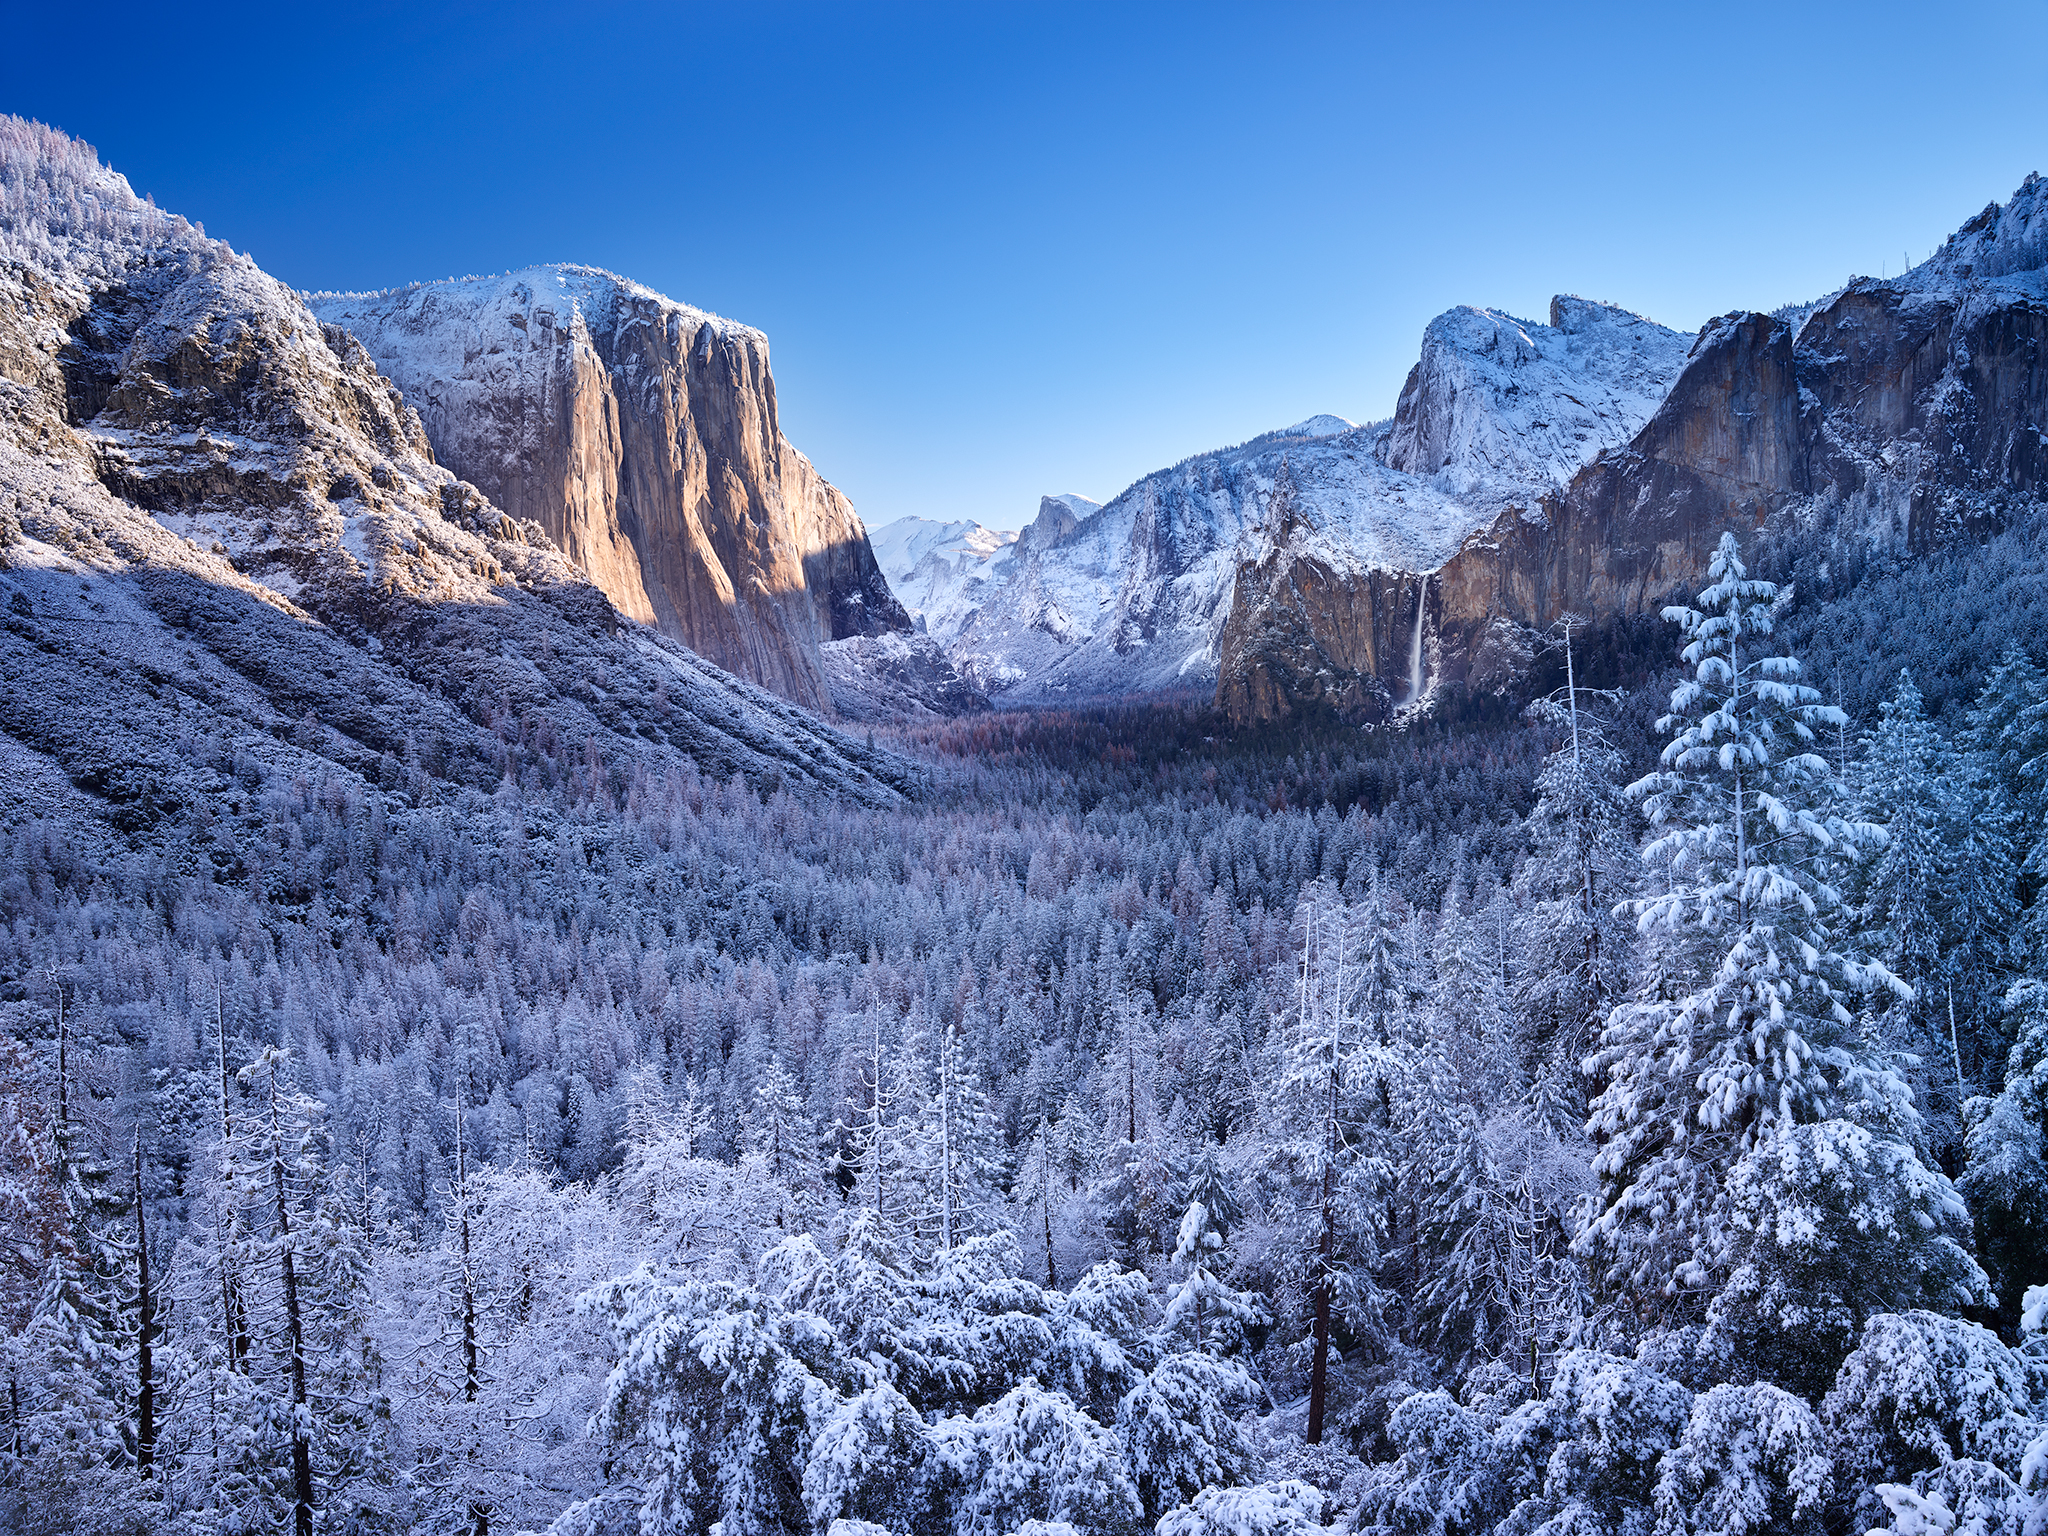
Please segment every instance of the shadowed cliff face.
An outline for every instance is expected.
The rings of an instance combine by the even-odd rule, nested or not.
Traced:
[[[781,436],[766,337],[589,268],[538,268],[501,277],[314,301],[323,318],[352,331],[418,410],[438,458],[513,515],[536,520],[624,613],[681,640],[708,658],[797,702],[829,713],[831,696],[817,648],[825,641],[909,630],[909,619],[889,591],[853,507]]]
[[[2017,505],[2042,497],[2048,460],[2048,291],[2039,299],[1986,303],[1982,294],[1922,290],[1866,280],[1851,285],[1811,315],[1800,335],[1800,381],[1817,404],[1821,424],[1813,448],[1814,489],[1858,511],[1864,523],[1917,551],[1942,538],[1982,535],[2005,521]]]
[[[1819,519],[1912,552],[1948,538],[1982,536],[2048,494],[2048,184],[2031,177],[2011,203],[1974,218],[1929,262],[1896,280],[1859,279],[1814,308],[1799,324],[1753,312],[1726,315],[1704,326],[1667,397],[1626,445],[1604,451],[1560,489],[1510,504],[1429,577],[1424,612],[1427,678],[1497,687],[1525,662],[1532,635],[1569,610],[1599,621],[1656,609],[1701,580],[1707,555],[1724,529],[1747,533],[1776,517]],[[1240,566],[1218,682],[1218,703],[1241,721],[1322,705],[1366,716],[1408,696],[1409,650],[1390,644],[1415,619],[1415,578],[1374,568],[1346,570],[1299,556],[1314,540],[1293,530]],[[1402,408],[1424,413],[1427,381],[1418,369]]]

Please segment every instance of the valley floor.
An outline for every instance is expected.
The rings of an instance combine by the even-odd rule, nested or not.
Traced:
[[[184,799],[125,803],[19,741],[1,908],[10,1396],[0,1482],[15,1529],[277,1529],[305,1508],[328,1530],[781,1531],[1820,1531],[1978,1511],[1993,1531],[2026,1527],[2047,1442],[2040,1164],[2048,995],[2034,980],[2030,829],[2048,681],[2017,652],[1936,725],[1905,683],[1841,760],[1773,757],[1763,810],[1731,800],[1716,757],[1658,759],[1660,683],[1619,632],[1579,662],[1580,694],[1445,699],[1403,731],[1320,723],[1248,733],[1181,705],[975,716],[881,740],[925,764],[923,797],[878,806],[808,788],[604,763],[498,721],[494,795],[412,768],[377,782],[305,745],[286,759],[195,731]],[[1826,742],[1829,705],[1765,693],[1674,702],[1667,732],[1809,730]],[[1733,825],[1767,852],[1731,885]]]

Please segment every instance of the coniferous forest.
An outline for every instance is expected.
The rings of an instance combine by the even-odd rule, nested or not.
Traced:
[[[1388,421],[1317,415],[1151,473],[1108,501],[1047,495],[1022,531],[907,514],[874,529],[783,433],[765,334],[595,267],[557,264],[361,293],[300,291],[134,189],[89,146],[25,116],[0,124],[0,1533],[76,1536],[2048,1536],[2048,183],[2033,175],[1900,272],[1682,331],[1568,292],[1539,321],[1462,305],[1433,319]],[[901,101],[850,62],[866,35],[713,47],[695,17],[666,51],[559,21],[469,47],[417,91],[387,83],[439,34],[413,17],[362,82],[263,108],[324,136],[275,162],[310,177],[389,118],[426,162],[452,141],[411,115],[542,54],[549,102],[657,59],[687,125],[592,136],[513,199],[622,216],[701,266],[708,298],[792,285],[812,384],[842,370],[840,450],[885,415],[987,476],[931,510],[988,507],[1045,394],[1124,456],[1152,451],[1137,403],[1086,423],[1101,374],[1133,402],[1178,367],[1224,393],[1306,366],[1281,333],[1352,324],[1308,266],[1179,286],[1230,220],[1118,274],[1098,211],[1027,218],[970,134],[942,189],[870,190],[963,113],[1037,13],[995,6],[1018,29],[906,65]],[[1234,88],[1265,34],[1232,25],[1199,108],[1157,113],[1124,77],[1087,98],[1144,119],[1103,140],[1029,69],[1002,143],[1086,128],[1048,185],[1220,135],[1286,216],[1399,194],[1382,153],[1267,110],[1331,57],[1350,112],[1358,58],[1296,37],[1263,94]],[[1439,169],[1422,214],[1250,242],[1371,257],[1428,221],[1426,265],[1539,238],[1452,242]],[[967,220],[910,324],[848,276],[864,249],[899,278],[932,206]],[[1537,146],[1522,52],[1445,34],[1464,106],[1499,96]],[[832,158],[867,160],[788,229],[761,192]],[[1110,313],[1152,304],[1176,329],[1139,370]],[[485,227],[496,193],[435,183],[416,208]],[[849,99],[800,133],[802,66]],[[963,362],[998,293],[1028,319]],[[957,254],[1025,245],[1029,282]],[[655,138],[664,157],[643,186],[613,164]],[[1439,293],[1411,272],[1371,323]],[[1070,268],[1094,286],[1080,311],[1046,299]],[[1059,387],[1003,388],[1055,351]],[[775,73],[777,108],[720,94]],[[1140,52],[1197,38],[1178,14]],[[1830,59],[1865,45],[1829,18]]]
[[[47,822],[11,831],[0,889],[7,1327],[0,1491],[12,1529],[44,1531],[886,1532],[1467,1533],[2033,1532],[2048,1511],[2048,903],[2048,682],[2031,585],[1982,577],[2034,559],[2023,528],[1973,547],[1854,570],[1831,592],[1774,581],[1821,565],[1814,544],[1721,541],[1702,590],[1663,619],[1556,630],[1518,693],[1449,692],[1399,729],[1320,720],[1236,732],[1205,708],[1154,704],[966,717],[889,738],[929,771],[924,796],[884,809],[687,772],[656,777],[501,729],[493,795],[403,763],[378,786],[198,737],[185,744],[229,810],[162,812],[151,841],[97,856]],[[1884,617],[1932,601],[1967,607],[1972,647]]]

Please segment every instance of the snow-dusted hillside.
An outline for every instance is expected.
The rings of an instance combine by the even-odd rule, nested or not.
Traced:
[[[1017,542],[1017,533],[992,529],[972,520],[946,522],[907,516],[869,532],[869,544],[896,597],[927,632],[942,643],[954,637],[965,618],[980,601],[989,578],[989,566]]]
[[[1017,702],[1211,687],[1239,566],[1264,560],[1283,527],[1291,550],[1337,572],[1434,570],[1509,503],[1528,504],[1564,484],[1601,450],[1626,442],[1650,417],[1684,364],[1689,338],[1610,306],[1560,296],[1547,327],[1485,310],[1457,309],[1432,322],[1393,421],[1364,426],[1324,414],[1147,476],[1098,511],[1060,527],[1047,507],[1005,560],[989,563],[980,602],[949,624],[953,659],[977,685]]]
[[[188,801],[208,775],[190,765],[193,733],[264,754],[290,736],[307,770],[374,784],[390,764],[425,755],[474,788],[506,780],[500,727],[527,742],[578,743],[590,762],[656,775],[683,768],[894,803],[917,771],[826,726],[806,710],[719,670],[672,638],[628,624],[535,524],[515,519],[435,460],[417,416],[347,332],[320,324],[300,297],[243,256],[140,200],[83,145],[21,119],[0,117],[0,590],[15,618],[0,636],[0,759],[77,779],[82,762],[114,761],[125,778]],[[175,656],[178,685],[156,681]]]
[[[1919,291],[1964,285],[1994,285],[2038,296],[2048,296],[2048,179],[2031,173],[2005,205],[1991,204],[1959,228],[1935,254],[1896,280],[1901,287]]]

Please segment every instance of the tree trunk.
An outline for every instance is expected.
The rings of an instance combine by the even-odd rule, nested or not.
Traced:
[[[1334,1267],[1334,1166],[1326,1161],[1322,1193],[1322,1227],[1318,1250],[1318,1273],[1314,1297],[1313,1342],[1309,1412],[1305,1438],[1308,1444],[1320,1444],[1323,1436],[1327,1390],[1327,1374],[1332,1322],[1332,1275]]]
[[[1046,1250],[1047,1272],[1047,1289],[1054,1291],[1058,1289],[1053,1246],[1053,1233],[1050,1221],[1050,1159],[1049,1134],[1044,1116],[1041,1114],[1039,1136],[1041,1155],[1040,1184],[1041,1215]]]
[[[152,1347],[156,1331],[156,1310],[151,1278],[142,1185],[142,1165],[138,1125],[134,1157],[134,1188],[138,1274],[137,1372],[138,1376],[136,1459],[139,1478],[151,1478],[157,1440]]]
[[[250,1344],[246,1312],[229,1254],[228,1233],[221,1222],[233,1223],[233,1212],[224,1212],[217,1224],[216,1235],[222,1282],[223,1321],[227,1347],[227,1361],[230,1369],[239,1372],[245,1367]],[[216,976],[214,985],[216,1038],[220,1084],[220,1122],[222,1157],[226,1160],[233,1136],[230,1103],[230,1083],[226,1051],[220,982]]]
[[[476,1301],[471,1269],[472,1247],[467,1205],[466,1147],[463,1132],[463,1116],[458,1102],[457,1125],[458,1132],[457,1195],[459,1217],[461,1257],[461,1300],[465,1375],[464,1400],[474,1405],[480,1393],[480,1366]],[[490,1506],[472,1492],[467,1504],[472,1536],[489,1536]],[[473,1462],[476,1452],[472,1439],[469,1452]],[[474,1417],[472,1413],[472,1435],[474,1431]]]
[[[314,1489],[310,1462],[309,1409],[306,1382],[305,1340],[290,1230],[287,1188],[282,1147],[283,1132],[275,1108],[276,1081],[273,1067],[272,1092],[273,1165],[281,1280],[290,1354],[290,1378],[293,1410],[292,1455],[295,1536],[314,1536]]]
[[[953,1246],[953,1159],[951,1114],[953,1089],[950,1027],[941,1021],[939,1086],[940,1104],[941,1154],[940,1159],[942,1248],[949,1253]]]
[[[1126,1025],[1127,1069],[1127,1101],[1128,1109],[1127,1140],[1132,1146],[1136,1143],[1135,1054],[1134,1020],[1127,1018]]]

